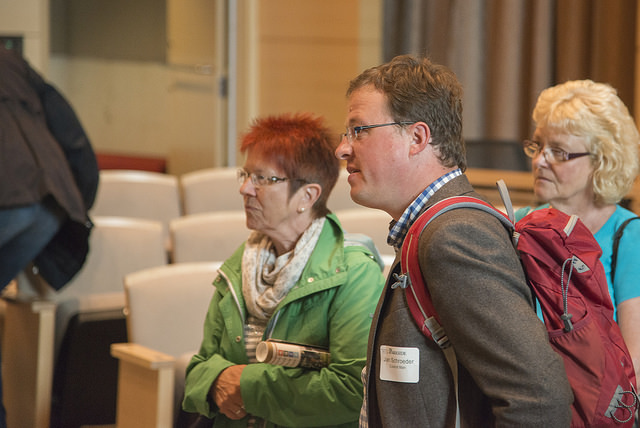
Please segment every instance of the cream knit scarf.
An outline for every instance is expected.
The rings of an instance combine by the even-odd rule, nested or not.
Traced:
[[[326,219],[322,217],[314,220],[301,236],[293,250],[276,257],[274,245],[270,238],[259,232],[253,231],[250,235],[245,246],[242,262],[242,289],[247,309],[251,315],[263,320],[269,319],[275,310],[276,306],[283,300],[292,287],[296,284],[314,249]]]

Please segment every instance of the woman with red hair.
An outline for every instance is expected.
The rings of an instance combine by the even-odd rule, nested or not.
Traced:
[[[199,353],[193,357],[187,369],[184,410],[213,418],[215,427],[280,426],[357,426],[362,399],[361,371],[365,363],[367,339],[373,313],[383,285],[381,269],[374,259],[376,253],[363,245],[347,245],[338,219],[327,209],[327,200],[339,174],[339,163],[333,154],[336,141],[320,119],[306,113],[263,118],[255,121],[241,142],[241,150],[247,158],[238,173],[240,192],[243,197],[249,237],[222,266],[214,282],[215,290],[205,322],[203,341]],[[319,369],[274,365],[257,362],[256,353],[257,344],[267,338],[324,348],[330,353],[330,364]]]

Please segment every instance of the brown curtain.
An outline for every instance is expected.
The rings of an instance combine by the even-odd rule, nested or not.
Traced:
[[[399,54],[408,53],[426,55],[436,62],[450,66],[465,86],[465,138],[470,139],[522,140],[532,133],[531,112],[540,91],[547,87],[567,80],[589,78],[610,83],[616,88],[629,108],[633,111],[636,16],[636,0],[384,0],[384,53],[386,61]]]
[[[637,0],[557,0],[556,34],[556,82],[587,78],[597,81],[609,83],[618,90],[619,95],[633,114],[634,109],[636,17]]]

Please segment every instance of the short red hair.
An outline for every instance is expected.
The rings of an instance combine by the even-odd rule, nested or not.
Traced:
[[[264,117],[256,119],[242,138],[240,149],[243,154],[249,151],[256,153],[272,162],[289,177],[290,195],[293,195],[304,183],[318,183],[322,188],[322,193],[312,208],[317,218],[326,215],[329,211],[327,207],[327,200],[337,180],[339,173],[339,161],[334,154],[337,143],[337,138],[333,138],[330,130],[324,123],[323,118],[315,116],[309,113],[298,113]]]

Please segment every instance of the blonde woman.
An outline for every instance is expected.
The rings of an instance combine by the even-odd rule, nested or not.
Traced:
[[[615,279],[612,283],[612,250],[614,234],[627,219],[636,215],[618,204],[630,190],[638,172],[638,146],[640,138],[635,122],[611,85],[585,80],[571,81],[546,89],[540,94],[532,115],[536,126],[532,139],[524,141],[524,151],[531,158],[535,194],[540,202],[571,215],[577,214],[594,235],[602,250],[601,260],[607,277],[614,313],[632,357],[636,373],[640,368],[640,220],[630,222],[624,231],[619,246]],[[517,219],[521,218],[531,209],[527,207],[517,211]]]

